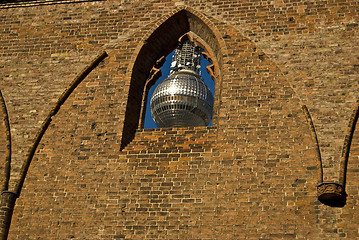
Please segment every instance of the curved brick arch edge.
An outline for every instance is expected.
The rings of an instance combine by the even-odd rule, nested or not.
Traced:
[[[352,143],[353,136],[355,131],[359,116],[359,104],[357,104],[350,119],[346,136],[344,140],[343,148],[341,158],[339,176],[340,174],[339,183],[335,182],[322,182],[317,185],[317,192],[318,200],[324,204],[329,206],[336,207],[341,207],[345,206],[346,202],[347,194],[345,190],[346,184],[347,170],[350,152],[350,148]],[[319,157],[320,155],[320,151],[318,146]]]
[[[318,200],[322,203],[329,206],[334,207],[341,207],[345,206],[346,202],[347,194],[345,190],[346,184],[347,170],[350,152],[350,148],[352,143],[353,136],[355,131],[359,116],[359,105],[358,103],[355,109],[354,109],[351,117],[349,120],[348,128],[346,136],[344,140],[343,148],[341,157],[339,177],[339,183],[335,182],[322,182],[317,185],[317,192]],[[320,156],[319,145],[318,147],[319,158]],[[313,125],[314,133],[316,132]],[[323,172],[322,177],[323,179]]]
[[[355,108],[349,121],[347,132],[346,136],[344,140],[343,149],[341,157],[340,176],[339,180],[341,184],[345,187],[346,185],[346,177],[348,162],[350,153],[350,149],[352,142],[352,141],[356,127],[358,121],[359,115],[359,104],[357,104]]]
[[[21,169],[20,174],[20,180],[16,183],[14,191],[10,191],[4,190],[1,194],[0,217],[0,240],[6,240],[8,235],[9,230],[12,216],[16,200],[19,197],[33,157],[38,146],[42,138],[49,126],[52,120],[52,117],[55,116],[60,109],[63,104],[68,98],[71,94],[76,88],[101,61],[108,56],[105,51],[100,54],[88,65],[77,75],[70,85],[62,94],[59,98],[56,104],[49,113],[43,123],[25,160]]]
[[[3,122],[3,124],[5,128],[5,140],[6,150],[5,161],[4,166],[5,164],[4,173],[4,178],[1,183],[1,187],[2,191],[7,191],[8,189],[9,181],[10,177],[11,151],[11,135],[10,126],[7,108],[6,107],[5,101],[2,94],[0,89],[0,112]]]
[[[308,125],[311,133],[312,141],[314,142],[317,155],[317,159],[316,164],[317,162],[318,176],[318,184],[321,184],[323,181],[323,171],[321,155],[318,138],[317,135],[314,124],[312,120],[312,118],[306,105],[303,105],[302,108],[303,111],[307,120]]]
[[[350,119],[346,136],[344,140],[343,148],[340,165],[340,173],[339,183],[331,182],[322,182],[317,186],[317,190],[318,200],[324,204],[329,206],[336,207],[342,207],[346,204],[346,200],[347,194],[345,191],[346,184],[347,170],[350,152],[350,149],[357,122],[359,117],[359,104],[357,104]]]
[[[317,166],[319,171],[318,175],[317,196],[318,200],[322,203],[329,206],[334,207],[341,207],[345,206],[346,202],[347,193],[345,192],[346,178],[347,168],[350,150],[351,143],[355,129],[359,114],[359,104],[355,109],[349,122],[349,125],[346,137],[344,143],[341,162],[340,169],[340,177],[339,182],[323,182],[323,171],[322,162],[319,144],[315,128],[310,114],[306,106],[303,104],[302,109],[306,116],[309,127],[311,132],[312,140],[315,142],[317,155]]]
[[[295,98],[299,100],[298,108],[300,107],[304,116],[306,120],[309,131],[316,155],[314,160],[316,164],[317,174],[317,199],[322,203],[329,206],[336,207],[343,207],[346,203],[346,196],[345,187],[342,183],[327,182],[323,182],[323,170],[321,154],[317,135],[312,118],[306,105],[301,102],[301,99],[293,87],[290,81],[288,79],[287,85],[293,91]],[[258,57],[261,61],[268,60],[274,64],[282,76],[286,78],[281,68],[267,55],[263,51],[259,50],[257,53]],[[242,35],[245,39],[250,42],[255,46],[257,46],[252,40],[243,34]],[[239,32],[241,31],[234,27],[232,28]]]
[[[142,42],[135,51],[128,69],[130,81],[129,93],[127,102],[121,142],[121,150],[123,150],[133,139],[138,128],[141,124],[141,119],[143,119],[144,105],[147,96],[146,93],[150,85],[157,80],[160,75],[159,69],[164,62],[164,58],[178,45],[178,40],[183,36],[187,34],[193,34],[200,44],[205,47],[205,51],[211,53],[209,57],[215,65],[220,65],[213,68],[218,76],[217,80],[220,82],[220,74],[217,74],[221,68],[223,50],[225,46],[223,41],[219,36],[218,32],[212,23],[202,15],[186,7],[167,15],[156,23],[154,29],[150,29]],[[214,116],[218,115],[218,108],[215,107]],[[215,98],[219,99],[218,92]]]

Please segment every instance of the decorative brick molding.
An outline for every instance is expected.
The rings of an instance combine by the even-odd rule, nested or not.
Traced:
[[[10,172],[11,152],[11,135],[9,119],[8,113],[5,102],[0,89],[0,116],[2,119],[3,123],[5,127],[5,134],[6,138],[5,143],[6,147],[5,164],[4,178],[1,181],[1,185],[2,191],[8,190],[9,181],[10,177]]]
[[[341,159],[340,178],[339,177],[340,182],[344,187],[345,189],[346,181],[347,169],[350,152],[350,148],[351,146],[354,133],[359,116],[359,104],[357,104],[355,108],[349,121],[347,133],[345,138],[344,141],[343,149]]]
[[[320,150],[319,143],[317,135],[312,118],[306,105],[302,105],[302,109],[306,117],[309,127],[311,134],[312,139],[315,145],[317,161],[318,177],[318,183],[319,183],[323,182],[323,171],[321,154]]]
[[[329,206],[340,207],[345,205],[346,201],[346,197],[347,195],[344,188],[341,184],[332,182],[323,182],[317,186],[317,192],[318,200],[324,204]]]
[[[14,192],[8,191],[3,191],[1,195],[0,217],[0,234],[1,240],[6,240],[8,235],[9,230],[13,211],[17,197],[17,196]]]

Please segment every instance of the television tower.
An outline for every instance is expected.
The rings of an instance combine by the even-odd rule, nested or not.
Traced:
[[[200,75],[200,67],[201,53],[202,49],[194,46],[189,40],[185,40],[176,50],[171,65],[171,70],[170,75],[157,86],[150,101],[150,107],[152,116],[158,127],[171,127],[194,126],[207,126],[211,120],[212,116],[213,102],[213,96],[208,87],[203,81]]]

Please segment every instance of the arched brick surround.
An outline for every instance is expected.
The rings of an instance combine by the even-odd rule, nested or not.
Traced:
[[[121,144],[122,150],[134,138],[135,132],[140,126],[140,120],[143,115],[144,109],[145,96],[150,86],[147,84],[149,80],[153,81],[153,68],[158,69],[163,63],[163,59],[178,45],[178,41],[180,37],[187,33],[191,33],[196,36],[197,42],[202,45],[207,52],[210,53],[208,57],[217,65],[215,70],[219,73],[221,66],[222,54],[220,50],[220,45],[213,30],[201,19],[194,14],[186,10],[180,10],[174,14],[165,21],[157,28],[153,32],[144,42],[138,54],[134,63],[131,75],[131,81],[128,100],[127,104]],[[215,108],[214,112],[219,108]]]

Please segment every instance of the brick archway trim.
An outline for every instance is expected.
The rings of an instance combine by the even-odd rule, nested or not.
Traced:
[[[222,64],[222,52],[225,47],[223,39],[219,38],[219,33],[215,27],[208,19],[201,15],[186,7],[172,12],[154,24],[152,29],[148,30],[143,39],[132,56],[132,60],[128,67],[128,76],[131,80],[125,115],[125,119],[123,127],[121,143],[121,151],[134,139],[136,130],[140,124],[141,114],[141,110],[143,103],[144,90],[146,86],[146,82],[151,76],[151,70],[157,63],[171,52],[178,44],[178,39],[185,34],[192,32],[197,35],[207,43],[218,63]]]

